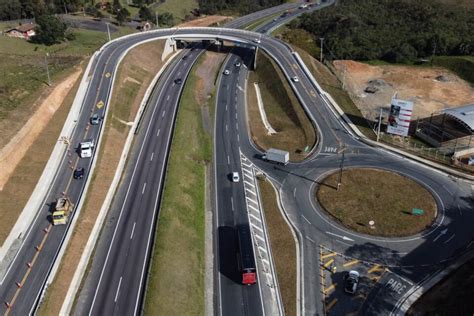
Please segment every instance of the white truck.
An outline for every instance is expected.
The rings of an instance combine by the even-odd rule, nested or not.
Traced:
[[[83,158],[88,158],[92,157],[92,152],[94,145],[93,140],[89,140],[80,143],[80,157]]]
[[[266,152],[262,157],[263,160],[280,164],[285,165],[289,162],[289,152],[277,149],[271,148],[266,151]]]

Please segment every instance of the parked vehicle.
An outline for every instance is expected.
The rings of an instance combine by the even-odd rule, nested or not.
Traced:
[[[263,160],[280,164],[285,165],[289,162],[289,152],[277,149],[271,148],[262,156]]]
[[[52,221],[53,225],[63,225],[67,223],[69,215],[72,210],[74,206],[71,201],[67,198],[62,197],[57,199],[54,210],[52,216]]]
[[[346,293],[353,294],[356,292],[359,281],[359,277],[360,277],[358,272],[354,270],[352,270],[348,272],[349,273],[345,276],[344,289],[344,290]]]
[[[240,257],[239,264],[240,270],[242,274],[242,284],[247,285],[251,285],[257,283],[256,272],[256,267],[253,248],[250,229],[249,224],[239,225],[237,229],[238,238],[239,246],[239,251]]]

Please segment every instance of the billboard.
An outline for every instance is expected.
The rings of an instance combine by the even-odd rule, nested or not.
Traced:
[[[387,126],[387,133],[389,133],[403,136],[407,136],[409,129],[410,121],[412,114],[413,106],[413,102],[401,100],[394,97],[391,102],[391,106]]]

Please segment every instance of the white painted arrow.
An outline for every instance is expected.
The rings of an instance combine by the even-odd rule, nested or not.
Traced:
[[[448,230],[447,228],[441,231],[440,232],[438,236],[432,241],[435,242],[441,237],[441,236],[446,234]]]
[[[354,240],[350,238],[345,236],[341,236],[333,233],[331,232],[326,232],[327,234],[335,236],[344,239],[342,240],[350,241],[354,241]]]

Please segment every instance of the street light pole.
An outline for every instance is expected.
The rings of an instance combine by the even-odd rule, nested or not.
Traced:
[[[159,12],[155,12],[156,27],[157,28],[159,28],[158,13]]]
[[[378,125],[377,132],[377,142],[379,142],[380,131],[382,118],[382,109],[381,107],[380,112]]]
[[[45,58],[45,64],[47,75],[48,82],[48,86],[51,86],[51,82],[49,70],[48,60],[47,58],[49,55],[49,53],[46,53]]]
[[[322,64],[323,60],[323,46],[324,38],[320,38],[321,45],[320,46],[320,61]]]
[[[345,152],[343,150],[342,154],[342,158],[341,162],[340,167],[339,177],[337,185],[337,189],[338,191],[342,183],[342,179],[343,165],[345,156]]]
[[[109,28],[109,23],[106,23],[107,26],[108,40],[111,41],[110,29]]]

